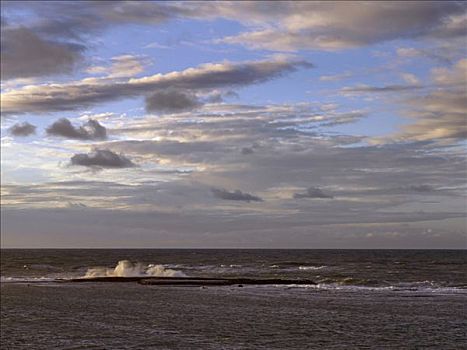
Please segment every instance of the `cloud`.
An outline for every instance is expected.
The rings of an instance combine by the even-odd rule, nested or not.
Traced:
[[[350,78],[353,74],[351,73],[353,72],[347,71],[346,72],[338,74],[332,75],[324,75],[319,77],[320,81],[328,81],[333,82],[342,80]]]
[[[160,49],[169,49],[170,47],[171,46],[161,44],[157,42],[152,42],[144,46],[145,49],[151,49],[155,48]]]
[[[241,154],[243,155],[247,155],[255,153],[254,152],[254,150],[252,148],[248,147],[243,147],[241,150]]]
[[[5,80],[16,78],[22,78],[37,77],[67,73],[71,73],[83,59],[83,52],[84,48],[81,44],[65,43],[41,38],[38,34],[26,28],[2,28],[2,46],[0,63],[2,79]]]
[[[88,40],[110,27],[125,24],[149,24],[158,25],[187,12],[183,8],[169,4],[153,3],[135,3],[119,1],[109,2],[98,1],[77,3],[67,2],[47,2],[35,3],[24,1],[2,2],[2,12],[7,18],[9,13],[22,12],[27,12],[28,16],[21,17],[21,26],[11,26],[15,21],[2,17],[2,42],[1,63],[2,79],[9,79],[23,77],[35,77],[71,73],[78,64],[83,62],[83,55],[90,45]],[[140,70],[136,62],[121,57],[114,60],[114,65],[122,67],[127,74],[133,74]],[[120,76],[119,72],[115,69],[109,72],[114,76]]]
[[[397,48],[396,52],[397,56],[407,60],[418,59],[423,58],[427,58],[433,61],[437,64],[450,64],[460,58],[465,56],[465,46],[462,41],[464,40],[462,35],[461,37],[456,39],[452,39],[449,41],[442,41],[431,47],[420,48],[406,47]]]
[[[69,201],[67,204],[67,207],[70,208],[78,208],[83,209],[81,208],[86,208],[88,207],[84,204],[80,202],[73,202]]]
[[[264,82],[302,68],[311,68],[311,64],[302,60],[289,60],[279,57],[268,60],[233,63],[229,62],[204,64],[196,68],[191,68],[181,71],[154,75],[136,79],[134,78],[121,81],[105,78],[91,78],[76,82],[65,84],[31,85],[2,94],[2,113],[5,115],[31,112],[40,113],[81,109],[88,106],[104,102],[139,96],[145,96],[158,89],[203,90],[222,88],[240,87]]]
[[[65,118],[61,118],[48,127],[46,131],[48,135],[64,137],[64,138],[84,140],[103,140],[107,138],[107,132],[105,127],[100,124],[97,120],[89,119],[83,126],[77,127],[73,126],[69,120]]]
[[[113,63],[109,66],[92,66],[86,69],[86,72],[90,74],[105,74],[106,77],[110,78],[114,78],[131,77],[143,72],[146,66],[150,64],[150,60],[146,56],[123,55],[119,55],[121,56],[112,57],[111,62]]]
[[[409,109],[406,113],[410,118],[415,119],[414,123],[404,126],[401,132],[395,135],[396,138],[402,140],[425,141],[438,141],[442,140],[449,141],[459,141],[467,139],[467,125],[465,119],[465,112],[467,109],[467,101],[463,89],[436,91],[427,95],[414,97],[406,100]]]
[[[432,69],[431,73],[434,82],[444,87],[451,85],[455,87],[459,86],[464,89],[467,82],[467,59],[461,59],[450,68],[446,67],[439,67]]]
[[[416,85],[420,84],[420,80],[418,79],[416,75],[409,73],[401,73],[401,76],[403,80],[407,83],[411,85]]]
[[[88,154],[76,154],[71,157],[71,165],[75,165],[88,167],[103,168],[127,168],[136,166],[131,160],[122,154],[117,154],[109,150],[103,149],[97,149],[92,152]]]
[[[201,106],[200,101],[194,95],[189,93],[172,90],[173,91],[159,91],[151,95],[146,98],[146,110],[149,112],[178,112],[187,110],[191,110]]]
[[[324,119],[322,123],[319,125],[322,127],[332,127],[337,125],[350,124],[360,120],[366,116],[364,113],[358,112],[352,112],[348,113],[343,113],[332,116],[328,116],[330,117]]]
[[[246,193],[239,191],[241,190],[236,190],[232,192],[230,192],[224,189],[219,189],[213,188],[211,190],[213,194],[216,198],[219,198],[224,200],[239,201],[247,201],[245,202],[255,201],[262,202],[263,200],[259,197]]]
[[[406,188],[407,190],[422,193],[433,192],[434,190],[434,188],[432,186],[428,185],[411,185]]]
[[[35,134],[36,128],[37,127],[27,122],[23,122],[25,123],[18,123],[12,126],[9,130],[12,135],[21,137],[25,137],[30,135]]]
[[[223,159],[230,167],[238,161],[248,163],[265,153],[266,148],[276,149],[280,144],[279,139],[301,151],[303,146],[310,144],[314,138],[320,142],[332,144],[350,144],[361,141],[361,138],[349,136],[320,137],[316,128],[354,122],[362,118],[363,114],[355,112],[348,113],[332,110],[324,113],[318,105],[296,104],[269,105],[263,106],[251,105],[205,105],[199,110],[189,114],[175,114],[168,116],[158,116],[157,123],[150,119],[133,123],[129,122],[119,128],[113,128],[112,132],[132,140],[111,142],[108,147],[115,150],[162,157],[167,162],[186,165],[201,164],[214,164]],[[251,151],[255,151],[254,155],[247,156]]]
[[[362,86],[348,87],[341,88],[341,92],[346,93],[388,93],[408,91],[414,90],[421,89],[421,86],[415,85],[390,85],[378,87],[374,86],[360,85]]]
[[[384,2],[366,2],[357,6],[353,3],[345,2],[276,2],[265,11],[261,3],[235,4],[219,4],[216,9],[225,17],[234,18],[256,29],[218,40],[225,43],[239,44],[252,48],[284,51],[313,50],[336,50],[359,47],[397,39],[422,38],[454,38],[465,35],[465,5],[457,2],[440,2],[408,2],[404,3]]]
[[[122,172],[104,182],[89,183],[89,172],[81,185],[76,180],[65,184],[52,183],[39,186],[17,186],[14,192],[10,187],[2,188],[8,195],[2,195],[3,202],[18,208],[50,208],[65,207],[67,202],[82,203],[91,208],[105,208],[102,212],[117,211],[127,227],[146,226],[149,238],[156,226],[159,231],[167,230],[167,237],[186,229],[188,238],[195,226],[200,233],[213,232],[224,240],[229,234],[234,242],[238,237],[279,235],[285,228],[290,232],[300,230],[306,235],[333,223],[347,226],[354,224],[378,227],[395,222],[403,231],[405,223],[425,221],[427,226],[439,220],[465,216],[462,210],[465,198],[460,196],[465,186],[465,158],[462,153],[448,148],[440,150],[418,143],[346,147],[342,140],[343,135],[302,133],[295,130],[278,129],[285,125],[270,123],[275,120],[291,120],[288,126],[299,125],[302,117],[313,114],[309,106],[273,105],[269,106],[219,105],[192,113],[157,117],[126,119],[117,127],[112,128],[120,140],[130,139],[134,141],[109,142],[99,147],[144,159],[147,167]],[[220,199],[210,192],[210,188],[229,189],[224,191],[235,194],[234,189],[244,189],[250,194],[264,199],[263,203]],[[320,184],[325,195],[333,195],[336,199],[292,199],[294,192],[305,193],[309,184]],[[52,173],[61,179],[84,175],[78,172],[72,175],[68,169],[57,169]],[[427,184],[438,190],[429,193],[408,189],[418,184]],[[246,146],[252,147],[257,142],[253,156],[243,156],[239,151]],[[122,232],[122,247],[126,238],[121,222],[111,231]],[[331,109],[329,117],[317,104],[316,108],[326,120],[336,112]],[[324,234],[316,239],[330,243],[329,235]],[[427,205],[420,202],[434,200],[440,203]],[[56,168],[56,159],[49,159],[52,169]],[[27,166],[31,160],[21,159],[22,165]],[[335,226],[328,232],[340,232]],[[139,215],[147,211],[146,219]],[[34,148],[35,153],[46,153]],[[16,167],[18,154],[14,154]],[[187,167],[186,158],[192,163]],[[119,182],[110,185],[110,180]],[[170,216],[170,224],[165,224]]]
[[[294,193],[293,198],[295,199],[312,198],[327,199],[331,199],[334,197],[323,192],[320,188],[310,187],[303,193]]]
[[[91,37],[111,27],[126,24],[158,25],[174,19],[208,20],[222,18],[240,23],[248,28],[246,32],[220,39],[216,42],[244,45],[251,48],[284,51],[315,50],[335,50],[358,47],[399,39],[425,38],[437,40],[456,39],[466,34],[465,19],[465,5],[460,2],[451,1],[409,2],[400,3],[390,2],[366,2],[359,5],[347,2],[274,2],[265,7],[262,2],[194,2],[190,3],[138,2],[113,1],[109,2],[51,2],[32,5],[28,2],[11,1],[1,5],[7,8],[26,9],[30,15],[24,20],[25,29],[59,46],[70,47],[75,44],[81,45],[81,51],[87,49],[86,41]],[[69,66],[64,59],[64,65],[57,65],[57,69],[43,70],[41,74],[53,74],[68,71]],[[63,56],[52,51],[46,66],[53,68],[52,62]],[[41,55],[46,61],[48,55]]]
[[[467,83],[467,60],[461,59],[450,68],[436,68],[432,70],[432,79],[436,88],[425,94],[407,97],[403,99],[405,116],[414,121],[402,127],[400,131],[392,135],[375,139],[377,143],[395,141],[409,142],[412,141],[447,143],[459,142],[467,138],[467,124],[465,120],[465,112],[467,109],[467,100],[465,97],[465,87]]]

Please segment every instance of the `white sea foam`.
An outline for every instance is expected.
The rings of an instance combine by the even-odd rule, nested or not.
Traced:
[[[180,271],[166,268],[162,265],[155,265],[153,264],[145,265],[141,263],[133,263],[128,260],[120,260],[115,268],[97,267],[88,269],[84,277],[84,278],[107,277],[143,277],[147,276],[158,277],[187,277],[184,273]]]
[[[318,270],[326,268],[328,266],[322,265],[320,266],[299,266],[299,270]]]

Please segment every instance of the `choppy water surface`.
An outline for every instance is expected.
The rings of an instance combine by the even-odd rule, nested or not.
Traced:
[[[429,348],[436,349],[462,349],[465,342],[467,289],[466,251],[316,250],[2,250],[1,261],[2,295],[2,349],[273,349],[367,348],[382,349]],[[145,286],[134,283],[93,283],[81,284],[55,283],[54,280],[97,276],[235,277],[303,279],[312,280],[317,284],[306,285],[225,287],[189,287]]]

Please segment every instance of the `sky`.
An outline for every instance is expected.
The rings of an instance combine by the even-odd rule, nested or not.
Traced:
[[[452,1],[363,2],[263,1],[254,2],[46,1],[1,1],[1,248],[437,248],[466,248],[467,24],[467,3]]]

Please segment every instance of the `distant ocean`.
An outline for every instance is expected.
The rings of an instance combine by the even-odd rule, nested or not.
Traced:
[[[1,349],[465,349],[467,322],[467,250],[236,250],[140,249],[12,250],[2,249],[1,254]],[[58,281],[80,278],[109,277],[125,277],[144,276],[215,278],[287,279],[298,282],[284,285],[206,286],[160,286],[110,282],[64,283]],[[297,283],[306,280],[315,282],[308,284]]]

